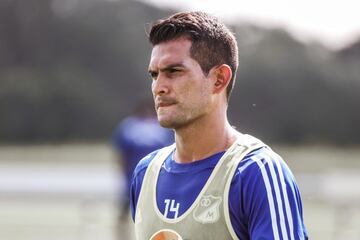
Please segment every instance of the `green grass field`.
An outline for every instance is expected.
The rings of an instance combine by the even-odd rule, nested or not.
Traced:
[[[118,168],[110,148],[103,144],[80,144],[26,146],[0,146],[0,239],[9,240],[98,240],[133,239],[131,221],[121,223],[117,221],[118,214],[117,203],[119,199],[121,184],[121,177],[117,172]],[[360,234],[360,148],[335,148],[320,146],[307,147],[303,146],[275,146],[275,150],[280,153],[293,170],[299,184],[303,198],[305,221],[311,239],[329,240],[336,239],[359,240]]]

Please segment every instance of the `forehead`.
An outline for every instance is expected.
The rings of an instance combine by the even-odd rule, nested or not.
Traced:
[[[186,61],[187,59],[191,59],[190,54],[190,50],[192,43],[191,41],[185,38],[181,38],[173,40],[172,40],[161,43],[154,46],[152,50],[150,62],[149,67],[151,68],[155,68],[168,65],[170,64],[182,62]]]

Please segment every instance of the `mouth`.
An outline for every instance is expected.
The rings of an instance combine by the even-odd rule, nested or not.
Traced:
[[[174,103],[159,103],[158,106],[158,108],[172,106],[170,105],[174,105]]]
[[[159,103],[156,108],[156,110],[158,110],[163,109],[163,110],[176,104],[174,103]]]
[[[176,102],[174,101],[160,101],[156,103],[156,109],[168,107],[176,104]]]

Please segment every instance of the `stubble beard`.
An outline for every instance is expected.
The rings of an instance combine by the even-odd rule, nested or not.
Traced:
[[[183,116],[166,116],[165,118],[161,116],[158,113],[158,120],[161,126],[165,128],[173,129],[177,129],[182,127],[187,124],[186,118]]]
[[[184,128],[190,125],[195,122],[196,122],[196,120],[202,117],[205,115],[204,110],[205,109],[199,108],[195,109],[190,109],[184,110],[186,109],[181,109],[174,113],[170,116],[166,116],[166,118],[162,118],[158,113],[157,117],[159,122],[162,127],[177,130]]]

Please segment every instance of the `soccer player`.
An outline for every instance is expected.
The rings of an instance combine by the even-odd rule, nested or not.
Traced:
[[[131,184],[131,208],[135,226],[135,234],[138,240],[161,239],[221,240],[236,239],[246,240],[295,239],[307,239],[307,233],[303,222],[302,207],[299,191],[292,173],[284,161],[264,143],[256,138],[236,131],[229,123],[227,117],[228,102],[234,83],[238,62],[238,50],[235,38],[228,28],[213,16],[200,12],[182,12],[156,22],[152,25],[149,35],[149,39],[153,46],[148,70],[152,79],[152,90],[158,120],[162,126],[175,129],[175,144],[153,152],[141,160],[134,171]]]

